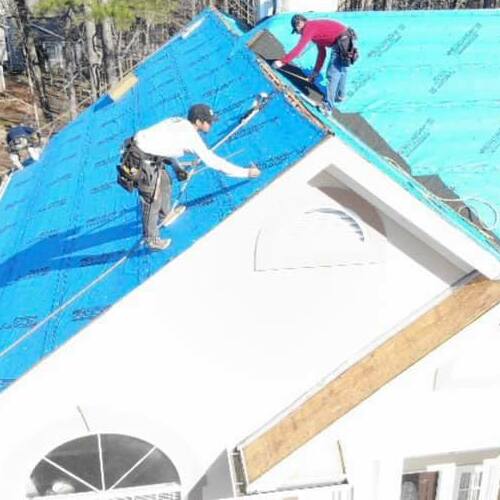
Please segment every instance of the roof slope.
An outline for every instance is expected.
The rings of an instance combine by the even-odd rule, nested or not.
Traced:
[[[500,71],[500,34],[498,27],[500,12],[496,10],[395,12],[307,13],[310,18],[334,18],[354,28],[358,34],[361,57],[349,72],[347,90],[348,99],[339,105],[330,126],[338,135],[406,189],[458,226],[498,258],[500,254],[500,170],[500,123],[498,118],[500,106],[500,89],[497,82]],[[256,33],[266,31],[281,42],[283,51],[288,51],[297,43],[297,36],[290,33],[290,15],[282,15],[266,21],[244,37],[246,41],[255,40]],[[313,68],[317,50],[312,44],[295,62],[307,75]],[[284,74],[284,79],[303,91],[303,83]],[[319,87],[326,85],[325,66]],[[314,91],[308,88],[309,97],[315,97]]]
[[[297,111],[263,74],[253,53],[248,50],[233,51],[237,38],[213,11],[206,11],[186,30],[145,61],[136,71],[140,82],[117,103],[104,96],[50,141],[39,163],[15,174],[0,206],[0,389],[5,387],[87,325],[96,317],[187,249],[321,141],[325,133]],[[137,197],[120,189],[116,183],[116,166],[122,141],[142,128],[153,124],[168,116],[185,115],[189,106],[196,102],[208,102],[222,117],[208,137],[208,144],[214,144],[238,123],[261,91],[272,97],[259,114],[218,150],[222,156],[235,155],[231,160],[240,165],[258,164],[264,172],[256,181],[229,178],[207,169],[194,177],[186,192],[187,211],[180,222],[165,231],[175,242],[164,252],[153,254],[138,246],[141,228]],[[174,197],[180,186],[174,185]]]

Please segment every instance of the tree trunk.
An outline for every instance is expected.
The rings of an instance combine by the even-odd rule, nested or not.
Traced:
[[[143,53],[143,57],[147,57],[147,54],[151,53],[151,35],[150,37],[151,31],[151,26],[150,22],[146,20],[145,24],[144,45],[145,49]]]
[[[108,18],[103,21],[101,27],[101,33],[103,45],[103,61],[108,85],[112,86],[118,81],[116,52],[113,37],[112,24],[112,20]]]
[[[92,18],[91,10],[88,4],[84,4],[83,8],[85,17],[84,25],[85,29],[85,43],[87,58],[89,66],[89,74],[90,90],[93,101],[97,100],[99,87],[98,82],[97,73],[100,62],[99,61],[99,57],[94,46],[96,34],[96,28],[94,20]]]
[[[113,29],[112,18],[106,17],[101,24],[101,33],[103,49],[103,61],[108,85],[111,86],[118,82],[116,47],[113,37]],[[107,4],[109,0],[102,0],[102,4]]]
[[[122,79],[124,73],[123,68],[123,62],[122,41],[123,37],[122,36],[122,32],[119,32],[116,43],[116,50],[118,55],[120,56],[116,58],[117,63],[117,67],[118,79]]]
[[[52,117],[40,67],[34,39],[31,29],[30,24],[31,17],[25,0],[15,0],[22,37],[26,59],[27,69],[32,78],[33,86],[37,99],[43,112],[45,118],[50,120]]]
[[[78,70],[76,56],[76,44],[78,44],[79,37],[74,26],[71,12],[65,17],[64,34],[64,38],[65,40],[63,50],[64,69],[65,81],[64,87],[68,100],[70,118],[74,119],[78,113],[76,89],[75,84],[78,74]]]
[[[78,112],[76,91],[75,86],[76,72],[75,57],[73,45],[68,38],[64,46],[65,71],[66,77],[66,92],[68,97],[70,117],[74,119]]]

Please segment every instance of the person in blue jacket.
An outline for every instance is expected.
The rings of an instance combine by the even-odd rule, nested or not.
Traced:
[[[15,170],[22,169],[27,160],[36,161],[40,158],[41,152],[41,140],[39,132],[32,127],[31,127],[22,123],[20,124],[9,128],[6,138],[7,146],[8,151]]]

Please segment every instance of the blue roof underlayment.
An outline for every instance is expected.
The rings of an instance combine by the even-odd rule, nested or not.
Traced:
[[[477,213],[484,227],[500,238],[500,94],[500,10],[442,11],[307,13],[308,18],[332,18],[354,28],[359,37],[360,59],[349,69],[346,101],[338,105],[339,112],[360,114],[406,162],[411,169],[411,177],[370,149],[339,123],[324,119],[335,133],[414,195],[460,227],[484,247],[500,258],[498,243],[429,192],[415,177],[435,174]],[[290,33],[290,14],[271,18],[240,39],[242,44],[255,37],[256,31],[267,30],[281,42],[286,52],[293,49],[299,37]],[[294,63],[308,73],[312,70],[317,54],[316,46],[312,44]],[[326,83],[326,62],[320,81],[323,88]]]
[[[140,82],[115,104],[105,97],[84,112],[50,141],[40,161],[14,175],[0,206],[0,389],[4,388],[86,326],[95,318],[202,237],[321,141],[326,133],[294,109],[262,73],[253,53],[246,49],[233,53],[237,38],[213,11],[205,11],[195,22],[203,22],[187,37],[177,36],[135,70]],[[165,252],[152,253],[136,245],[140,239],[141,227],[137,196],[123,191],[116,183],[116,165],[123,140],[141,129],[170,116],[185,115],[190,105],[199,101],[211,104],[221,117],[207,139],[208,144],[214,144],[237,124],[260,92],[267,92],[272,97],[261,112],[217,151],[223,156],[237,154],[230,160],[244,166],[254,162],[262,168],[262,175],[256,180],[233,179],[208,169],[193,177],[186,194],[187,211],[179,221],[162,233],[174,240]],[[180,187],[175,182],[174,197]]]

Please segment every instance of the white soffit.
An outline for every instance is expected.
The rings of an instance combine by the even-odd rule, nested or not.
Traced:
[[[362,157],[336,137],[331,137],[329,141],[332,149],[332,165],[327,169],[333,176],[362,196],[378,208],[454,263],[462,267],[464,263],[477,270],[488,278],[494,280],[500,279],[500,261],[461,230],[446,220],[429,207],[422,203],[397,183]]]

